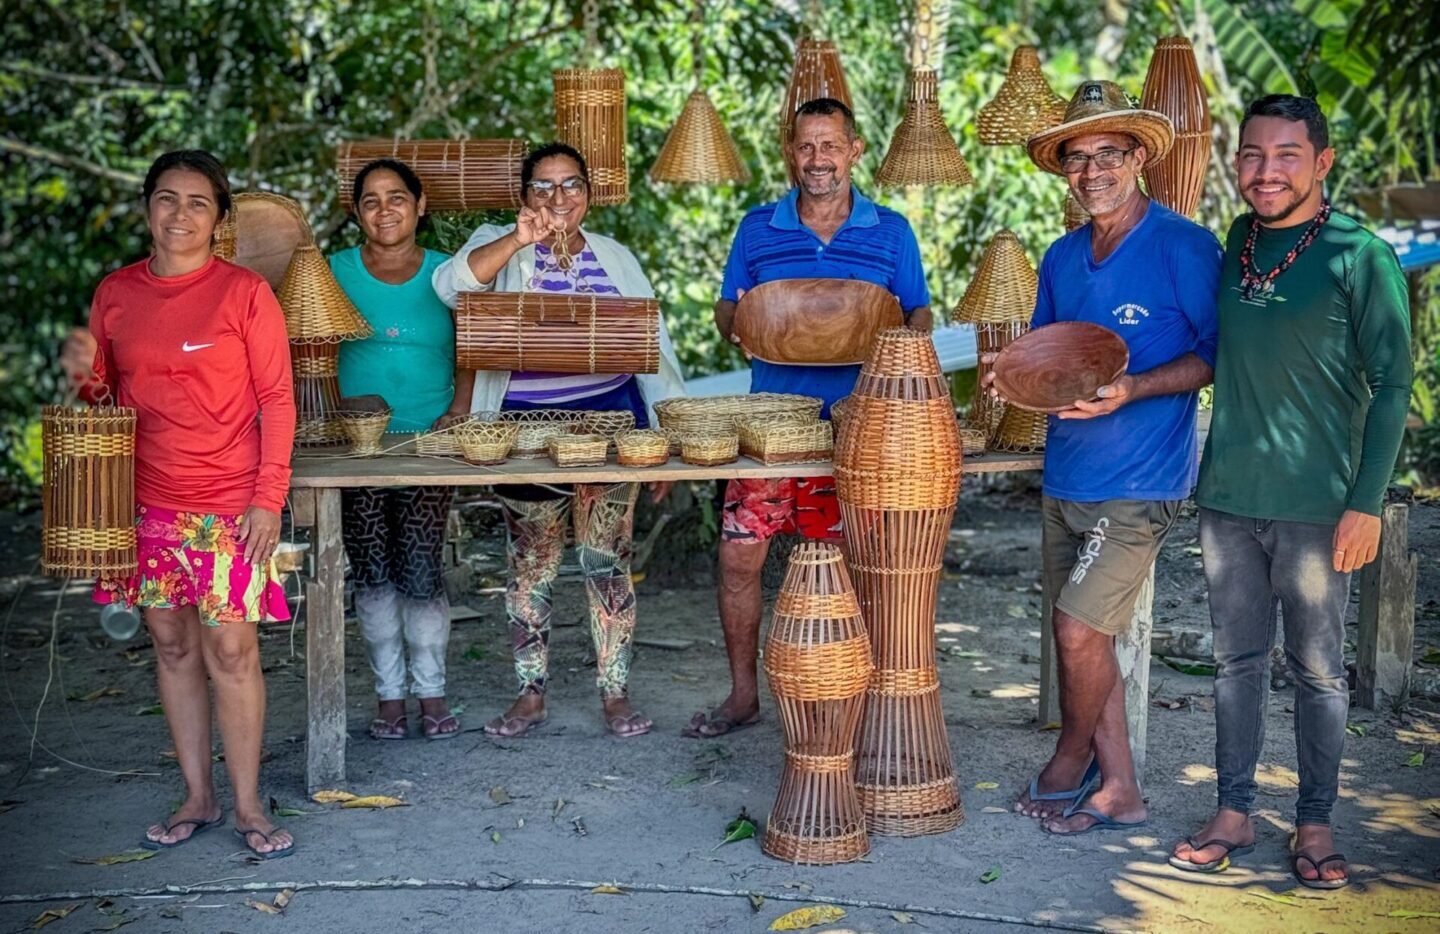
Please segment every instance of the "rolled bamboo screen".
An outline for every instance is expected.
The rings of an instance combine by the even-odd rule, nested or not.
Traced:
[[[1017,48],[1013,54],[1007,75],[995,98],[980,108],[975,120],[979,141],[987,145],[1024,144],[1030,136],[1056,125],[1062,121],[1067,102],[1054,92],[1042,72],[1037,48],[1025,45]]]
[[[705,90],[697,87],[690,95],[649,172],[650,180],[655,183],[694,184],[748,183],[750,174],[733,139],[727,131],[719,114]]]
[[[944,185],[960,186],[973,184],[973,178],[957,145],[946,125],[938,103],[938,77],[931,68],[912,69],[909,76],[906,109],[901,122],[895,129],[889,149],[875,177],[876,183],[883,187],[931,186]]]
[[[62,406],[49,406],[42,408],[42,570],[51,576],[126,578],[136,571],[134,468],[136,412],[133,408],[107,406],[79,409]]]
[[[1181,36],[1170,36],[1158,40],[1151,58],[1141,96],[1141,107],[1165,114],[1174,123],[1175,143],[1164,157],[1150,162],[1143,170],[1147,191],[1159,201],[1183,216],[1193,216],[1199,204],[1211,155],[1211,118],[1206,90],[1189,40]]]
[[[337,148],[336,159],[340,204],[343,209],[352,210],[354,178],[364,166],[377,159],[386,158],[398,160],[413,169],[422,182],[428,209],[434,211],[464,211],[517,208],[521,203],[520,172],[529,147],[525,141],[510,139],[452,139],[448,140],[382,140],[347,142]]]
[[[590,203],[597,206],[625,203],[629,198],[629,184],[626,154],[626,101],[624,72],[618,69],[564,69],[553,72],[556,139],[578,150],[585,158],[590,176]]]
[[[653,374],[659,371],[659,302],[653,299],[577,294],[551,294],[531,292],[461,292],[456,313],[456,359],[460,368],[482,370],[537,370],[570,373]]]

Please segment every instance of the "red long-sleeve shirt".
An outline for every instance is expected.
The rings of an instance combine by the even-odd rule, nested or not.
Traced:
[[[156,277],[145,260],[123,268],[103,279],[93,299],[90,326],[98,345],[96,371],[120,405],[137,408],[136,497],[138,503],[179,511],[236,515],[252,504],[279,513],[287,491],[296,414],[285,322],[279,305],[266,281],[257,273],[215,258],[194,272],[175,277]]]

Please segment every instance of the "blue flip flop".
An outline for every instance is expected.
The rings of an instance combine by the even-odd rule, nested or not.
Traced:
[[[1132,822],[1125,822],[1116,820],[1112,817],[1096,809],[1082,806],[1078,802],[1063,810],[1062,819],[1078,815],[1091,816],[1097,822],[1083,830],[1061,833],[1050,831],[1047,827],[1047,832],[1057,836],[1077,836],[1099,831],[1126,830],[1135,829],[1149,824],[1148,818]]]
[[[1046,793],[1038,793],[1038,775],[1031,779],[1028,791],[1028,797],[1031,802],[1082,800],[1100,779],[1100,767],[1097,759],[1092,759],[1084,774],[1080,785],[1076,789]]]
[[[151,839],[147,836],[143,836],[139,846],[145,850],[157,851],[177,847],[182,845],[208,830],[224,823],[226,814],[222,810],[216,819],[209,821],[198,819],[184,819],[165,824],[165,834],[173,833],[175,829],[188,825],[195,827],[187,837],[171,843],[166,843]]]

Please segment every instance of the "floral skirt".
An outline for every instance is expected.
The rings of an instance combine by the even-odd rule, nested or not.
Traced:
[[[126,579],[99,579],[94,590],[94,601],[103,604],[119,602],[144,608],[170,609],[197,606],[201,622],[210,627],[233,622],[276,622],[291,618],[282,585],[271,560],[264,568],[243,562],[244,546],[238,539],[240,517],[189,513],[139,505],[136,518],[138,571]]]

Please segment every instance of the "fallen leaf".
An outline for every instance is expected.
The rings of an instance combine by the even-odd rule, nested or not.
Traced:
[[[92,929],[101,932],[107,932],[114,931],[123,926],[138,920],[138,918],[106,912],[107,916],[115,918],[111,924],[105,927]]]
[[[283,817],[294,817],[303,816],[312,812],[289,807],[281,806],[274,797],[270,797],[269,802],[270,811],[273,815]]]
[[[486,657],[486,651],[483,645],[477,644],[470,645],[462,655],[463,658],[473,661],[483,661]]]
[[[753,913],[758,913],[765,902],[765,896],[754,893],[750,893],[747,897]]]
[[[890,914],[895,921],[901,924],[912,924],[916,923],[915,918],[910,913],[902,911],[892,911]]]
[[[734,820],[727,824],[722,841],[712,849],[718,849],[722,846],[745,839],[754,838],[757,829],[744,808]]]
[[[1007,607],[1007,614],[1011,617],[1019,619],[1024,619],[1028,617],[1029,613],[1023,606],[1012,604]]]
[[[341,807],[348,809],[383,809],[394,807],[407,806],[407,802],[391,796],[378,795],[356,798],[352,798],[343,802]]]
[[[1405,763],[1405,767],[1419,767],[1423,765],[1426,758],[1423,748],[1409,757]]]
[[[116,687],[104,687],[95,690],[84,695],[71,695],[68,699],[84,702],[91,702],[106,697],[113,697],[123,695],[123,689]]]
[[[54,921],[63,919],[85,903],[81,902],[65,907],[45,910],[32,921],[31,929],[39,929]]]
[[[278,915],[282,914],[282,910],[271,903],[256,900],[247,898],[244,902],[245,905],[263,913],[274,915]]]
[[[315,793],[311,796],[313,801],[317,803],[326,804],[356,800],[359,797],[347,791],[339,790],[322,790]]]
[[[1298,907],[1299,903],[1294,896],[1279,894],[1272,894],[1261,892],[1247,892],[1248,896],[1273,902],[1289,907]]]
[[[1001,877],[1002,873],[1001,867],[997,865],[987,870],[979,877],[979,881],[985,884],[991,883],[997,880]]]
[[[493,844],[497,844],[501,843],[502,839],[502,834],[498,831],[492,831],[490,838]]]
[[[552,822],[557,820],[562,810],[566,807],[567,803],[563,798],[557,798],[552,813]]]
[[[1184,554],[1191,556],[1200,556],[1202,553],[1202,549],[1198,546],[1191,546],[1183,548]]]
[[[4,800],[0,800],[0,814],[8,812],[23,802],[19,800],[6,799]]]
[[[503,806],[512,803],[512,800],[506,789],[502,786],[496,786],[489,790],[489,797],[496,806]]]
[[[976,689],[972,688],[970,691],[970,696],[978,698],[988,698],[992,697],[992,691],[985,689]]]
[[[667,782],[668,787],[676,788],[683,787],[701,780],[701,774],[690,772],[692,773],[682,773],[672,776]]]
[[[803,930],[822,924],[831,923],[842,919],[847,915],[843,909],[832,905],[821,905],[802,908],[786,913],[775,919],[768,928],[772,931],[788,931]]]
[[[1432,647],[1427,647],[1419,660],[1422,664],[1431,665],[1440,665],[1440,648]]]
[[[71,861],[80,864],[108,866],[148,859],[154,857],[158,851],[139,849],[95,858],[75,858]]]
[[[1358,724],[1347,724],[1346,728],[1346,732],[1357,737],[1363,737],[1367,734],[1367,729],[1364,725]]]
[[[1011,813],[1007,809],[993,806],[982,807],[982,813],[1003,814]]]
[[[594,887],[590,890],[592,894],[615,895],[622,895],[629,894],[615,884],[603,884]]]
[[[1203,676],[1208,677],[1216,674],[1214,665],[1184,662],[1160,656],[1159,660],[1165,665],[1178,672],[1194,676]]]
[[[525,821],[523,817],[518,819],[516,825],[517,829],[523,829],[525,825]]]
[[[136,709],[135,715],[139,716],[152,715],[163,715],[163,708],[161,704],[158,703]]]
[[[999,787],[998,783],[991,781],[983,781],[975,783],[974,787],[979,790],[993,790]]]
[[[1055,731],[1060,729],[1062,725],[1060,721],[1051,721],[1040,727],[1040,731]]]
[[[294,897],[295,893],[293,889],[286,888],[277,894],[273,901],[274,906],[283,911]]]
[[[1397,909],[1389,911],[1384,917],[1409,920],[1412,919],[1440,919],[1440,912],[1432,911],[1418,910]]]

